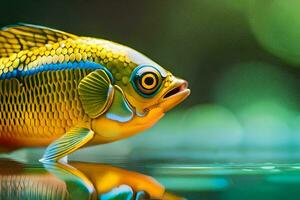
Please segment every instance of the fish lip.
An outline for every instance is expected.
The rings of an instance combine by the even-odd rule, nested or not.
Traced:
[[[148,114],[151,110],[157,107],[163,108],[162,109],[166,112],[168,111],[183,101],[189,96],[191,92],[189,88],[188,87],[188,82],[184,80],[177,78],[175,80],[168,90],[161,96],[159,101],[155,104],[144,109],[143,112],[144,113],[139,113],[138,116],[144,116]],[[177,92],[173,94],[172,94],[174,90],[174,89],[178,88],[178,90]],[[172,95],[170,95],[170,91],[171,93]]]
[[[191,91],[188,88],[188,82],[184,80],[180,80],[177,82],[164,94],[162,99],[165,100],[179,94],[188,90]]]
[[[188,82],[184,80],[180,79],[178,79],[173,86],[171,86],[169,90],[163,95],[160,102],[159,101],[159,106],[161,106],[164,110],[166,112],[168,111],[183,101],[189,96],[191,91],[190,90],[188,87]]]

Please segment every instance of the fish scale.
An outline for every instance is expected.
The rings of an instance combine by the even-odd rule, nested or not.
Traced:
[[[81,63],[89,61],[105,65],[110,70],[117,81],[123,84],[128,84],[128,76],[132,70],[137,66],[133,63],[124,55],[121,50],[116,49],[113,44],[109,44],[105,41],[88,38],[81,38],[76,40],[72,40],[70,39],[59,42],[61,43],[48,44],[45,46],[37,48],[32,51],[26,50],[21,51],[18,53],[13,53],[8,57],[4,57],[0,58],[0,79],[16,77],[18,73],[24,75],[29,75],[32,73],[47,70],[55,70],[53,65],[58,64],[66,64],[61,66],[65,68],[72,67],[67,65],[69,62],[71,65],[75,62]],[[49,69],[43,69],[46,64]]]
[[[67,130],[75,125],[82,124],[88,127],[89,118],[84,112],[78,96],[78,85],[81,79],[93,70],[103,68],[104,64],[114,77],[115,81],[121,84],[128,84],[130,73],[136,65],[130,62],[130,61],[121,50],[114,48],[114,44],[98,39],[78,37],[73,35],[69,38],[59,34],[54,35],[50,32],[44,30],[45,38],[39,38],[35,41],[29,41],[21,47],[17,48],[18,52],[7,50],[2,55],[8,56],[0,58],[0,137],[5,138],[0,140],[0,144],[5,144],[12,139],[20,139],[24,144],[23,138],[38,138],[37,146],[46,145],[52,140],[64,134]],[[1,35],[5,34],[12,46],[14,42],[13,38],[16,33],[25,33],[22,31],[28,31],[26,27],[14,28],[7,32],[0,32],[0,44],[4,39]],[[46,45],[35,44],[47,39],[51,38]],[[31,33],[35,35],[41,34],[41,32]],[[14,140],[14,147],[19,142]],[[57,41],[52,37],[58,37]]]
[[[63,134],[69,128],[82,121],[88,121],[88,117],[84,112],[79,101],[77,88],[80,81],[87,74],[93,70],[85,69],[71,69],[73,70],[49,71],[42,72],[31,76],[23,77],[19,79],[0,80],[0,117],[0,133],[1,137],[36,137],[43,138],[51,137]],[[15,124],[15,126],[11,126],[11,124]]]
[[[68,191],[67,186],[64,182],[57,178],[50,175],[44,174],[44,176],[38,175],[33,175],[28,174],[24,175],[2,175],[0,178],[0,199],[15,199],[46,200],[50,199],[57,200],[70,200],[70,195]]]

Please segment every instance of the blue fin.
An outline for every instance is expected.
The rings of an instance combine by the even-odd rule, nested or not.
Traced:
[[[100,200],[131,200],[133,196],[133,190],[127,185],[120,185],[119,187],[115,188],[114,188],[110,191],[106,193],[101,195],[99,199]]]

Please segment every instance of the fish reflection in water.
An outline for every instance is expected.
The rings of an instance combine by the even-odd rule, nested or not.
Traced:
[[[67,164],[56,163],[50,164],[30,164],[22,163],[10,160],[0,160],[0,199],[3,200],[61,200],[91,200],[95,199],[100,200],[146,200],[151,199],[178,200],[183,199],[164,191],[164,187],[151,177],[135,172],[108,165],[77,162],[71,162]]]

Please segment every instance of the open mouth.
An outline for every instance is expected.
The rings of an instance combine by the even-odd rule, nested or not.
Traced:
[[[188,84],[185,80],[183,83],[176,87],[172,89],[164,95],[163,99],[165,99],[169,97],[173,96],[181,92],[186,90],[188,88]]]
[[[155,104],[156,106],[159,105],[159,107],[163,108],[164,112],[166,112],[168,111],[180,103],[189,96],[190,92],[190,89],[188,89],[188,84],[185,80],[179,79],[177,78],[174,82],[174,84],[169,91],[168,91],[163,95],[158,104]]]

